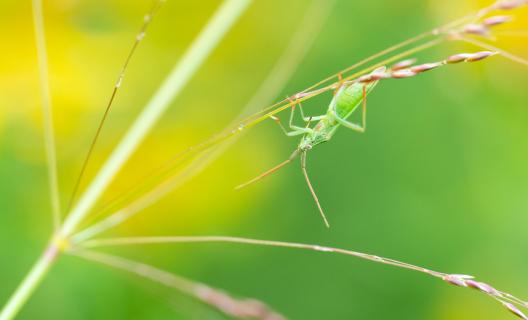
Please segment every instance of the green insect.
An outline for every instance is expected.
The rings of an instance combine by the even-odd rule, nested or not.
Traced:
[[[305,117],[300,103],[298,104],[303,120],[308,124],[304,127],[300,127],[293,124],[295,105],[291,108],[289,123],[290,131],[286,130],[278,117],[272,116],[270,117],[278,123],[287,136],[294,136],[303,135],[303,136],[297,148],[287,160],[272,168],[249,181],[236,187],[235,189],[240,189],[261,179],[273,173],[292,161],[299,155],[301,159],[301,165],[302,171],[308,186],[326,226],[329,227],[328,221],[308,176],[306,168],[306,154],[316,146],[330,140],[341,126],[351,129],[357,132],[363,133],[366,128],[366,96],[376,85],[379,79],[367,82],[355,82],[351,84],[344,84],[339,87],[329,105],[327,112],[323,115],[312,117]],[[362,124],[360,125],[346,120],[362,105]],[[384,72],[386,68],[382,67],[372,72],[371,75],[380,74]],[[314,127],[310,128],[311,121],[318,121]]]

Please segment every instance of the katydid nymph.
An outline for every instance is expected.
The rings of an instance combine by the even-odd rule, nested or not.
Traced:
[[[386,68],[382,67],[375,70],[370,74],[373,80],[361,82],[357,81],[350,84],[341,84],[337,89],[329,105],[327,112],[323,115],[311,117],[305,116],[300,103],[292,105],[291,110],[289,124],[291,131],[286,130],[277,116],[271,116],[272,119],[278,123],[287,136],[293,136],[304,135],[296,149],[287,160],[272,168],[249,181],[236,187],[236,189],[240,189],[261,179],[264,177],[273,173],[292,161],[298,156],[300,156],[301,168],[310,192],[314,199],[325,225],[329,227],[328,221],[308,176],[306,168],[306,154],[316,146],[331,139],[340,126],[362,133],[366,130],[366,96],[376,85],[379,80],[375,75],[384,73]],[[298,105],[303,119],[307,124],[303,128],[293,124],[294,114],[296,105]],[[361,104],[362,117],[362,121],[361,125],[346,120],[359,108]],[[311,121],[318,121],[316,125],[310,128]]]

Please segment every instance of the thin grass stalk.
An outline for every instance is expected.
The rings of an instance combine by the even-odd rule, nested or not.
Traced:
[[[277,241],[225,236],[152,236],[148,237],[134,237],[108,238],[88,240],[80,244],[79,247],[84,248],[96,248],[114,246],[124,246],[142,244],[142,245],[153,244],[180,243],[230,243],[245,244],[261,246],[290,248],[348,255],[380,263],[392,265],[428,274],[438,278],[442,278],[448,274],[440,272],[390,259],[385,258],[370,254],[349,250],[318,245],[300,243]]]
[[[528,320],[527,316],[514,305],[528,309],[528,302],[518,298],[508,293],[498,290],[486,283],[474,280],[473,276],[457,274],[450,274],[433,270],[419,266],[396,260],[366,253],[327,246],[290,242],[265,240],[226,236],[164,236],[154,237],[150,237],[130,237],[116,238],[96,239],[87,241],[80,245],[81,248],[91,248],[115,246],[122,246],[138,244],[142,245],[155,244],[178,243],[233,243],[260,246],[279,247],[338,254],[352,256],[382,264],[395,266],[396,267],[410,270],[420,272],[439,279],[456,286],[470,288],[477,290],[487,295],[500,303],[519,318]]]
[[[89,147],[86,155],[82,164],[81,169],[73,188],[66,211],[69,211],[75,200],[79,189],[83,180],[85,172],[87,168],[98,140],[117,94],[122,85],[129,64],[141,42],[145,38],[146,32],[156,14],[165,0],[157,0],[150,11],[144,17],[144,21],[127,56],[119,74],[118,78],[115,83],[103,114]]]
[[[226,127],[225,132],[238,122],[240,118],[257,111],[260,106],[269,104],[279,93],[293,74],[309,50],[333,8],[335,1],[321,0],[313,0],[299,23],[296,31],[287,47],[257,91],[242,109],[234,121]],[[90,238],[126,221],[140,211],[156,202],[165,195],[200,173],[231,146],[241,136],[239,135],[202,154],[201,154],[180,172],[157,184],[153,189],[124,207],[112,213],[107,217],[73,236],[71,242],[77,243]]]
[[[117,269],[126,271],[138,276],[161,284],[179,291],[205,303],[227,315],[242,319],[252,318],[250,319],[273,320],[281,320],[285,318],[273,310],[262,302],[254,299],[237,299],[220,290],[173,273],[158,268],[151,265],[117,256],[89,250],[76,250],[68,253],[75,256],[91,261],[103,264]]]
[[[40,0],[32,0],[32,7],[35,35],[39,73],[39,83],[41,94],[41,102],[43,115],[44,133],[44,138],[49,186],[50,199],[52,211],[53,227],[55,231],[59,228],[61,217],[57,168],[56,151],[55,142],[52,101],[51,97],[48,70],[48,63],[45,34],[42,1]]]
[[[67,237],[83,219],[123,166],[170,104],[179,94],[191,78],[227,32],[247,8],[252,0],[225,0],[194,42],[174,68],[131,127],[108,159],[64,222],[60,232],[62,237]]]
[[[0,312],[0,320],[9,320],[15,317],[36,288],[42,281],[45,275],[51,267],[58,255],[58,247],[50,244],[45,251],[33,266],[29,272],[15,291],[13,295],[12,294],[4,307]]]

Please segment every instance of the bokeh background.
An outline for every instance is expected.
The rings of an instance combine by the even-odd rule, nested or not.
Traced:
[[[383,82],[369,98],[368,132],[362,135],[342,129],[334,139],[309,153],[309,171],[333,228],[324,228],[296,163],[264,181],[237,193],[232,188],[286,158],[297,144],[297,139],[285,137],[271,120],[255,127],[203,173],[133,219],[104,236],[155,235],[228,235],[323,244],[378,254],[446,272],[470,274],[520,296],[528,297],[527,263],[528,159],[528,68],[496,56],[481,63],[454,66],[405,80]],[[351,258],[312,252],[223,244],[141,246],[114,248],[108,252],[143,261],[239,295],[262,299],[292,319],[512,319],[511,315],[492,300],[473,291],[455,288],[424,275]],[[1,0],[0,5],[0,284],[0,301],[5,301],[44,247],[52,229],[39,104],[39,90],[30,1]],[[303,0],[278,1],[256,1],[203,66],[123,170],[104,198],[109,199],[141,182],[141,178],[176,153],[222,130],[251,98],[291,38],[308,2]],[[45,1],[45,14],[62,202],[66,204],[87,149],[119,71],[151,1]],[[193,299],[131,275],[67,255],[61,259],[20,314],[21,319],[225,319],[223,315]],[[489,1],[339,0],[308,54],[277,99],[296,92],[384,48],[486,5]],[[149,98],[221,1],[167,1],[157,16],[129,68],[127,77],[104,129],[84,184],[91,178]],[[477,48],[461,44],[449,44],[427,51],[423,57],[434,59]],[[528,39],[524,37],[502,37],[500,45],[527,58]],[[326,108],[330,95],[304,103],[306,113],[317,114]],[[518,11],[517,22],[527,21],[528,11]]]

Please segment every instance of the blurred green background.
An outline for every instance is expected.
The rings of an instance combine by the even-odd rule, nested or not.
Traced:
[[[521,297],[528,297],[526,270],[528,260],[526,230],[528,206],[528,99],[528,68],[496,56],[482,63],[451,66],[407,80],[382,82],[369,98],[368,132],[362,135],[342,129],[333,140],[309,153],[309,172],[333,228],[325,229],[296,163],[246,190],[235,192],[233,187],[288,157],[299,140],[285,137],[271,120],[256,126],[202,174],[144,212],[104,236],[157,235],[228,235],[323,244],[377,254],[451,273],[470,274]],[[239,295],[261,299],[292,319],[512,319],[511,315],[491,299],[472,291],[456,288],[423,275],[352,258],[311,252],[224,244],[195,244],[191,245],[159,245],[113,248],[108,252],[143,261]],[[38,79],[30,1],[1,0],[0,5],[0,195],[0,302],[6,300],[44,247],[52,229],[41,124]],[[71,192],[83,158],[120,69],[151,1],[56,0],[44,2],[51,84],[55,113],[61,193],[64,207]],[[309,1],[301,0],[255,2],[178,98],[105,195],[106,200],[140,182],[140,178],[175,154],[223,129],[255,92],[290,39]],[[131,275],[65,255],[60,260],[20,314],[21,319],[225,319],[222,314],[190,298]],[[296,92],[384,48],[486,5],[486,1],[382,0],[338,0],[311,50],[277,99]],[[86,175],[91,178],[171,68],[221,1],[167,1],[157,16],[132,63]],[[468,45],[449,44],[427,51],[424,57],[437,60],[453,53],[479,50]],[[525,57],[528,53],[527,38],[509,37],[500,45]],[[309,115],[325,110],[330,94],[303,104]],[[517,21],[526,21],[527,11],[519,11]]]

